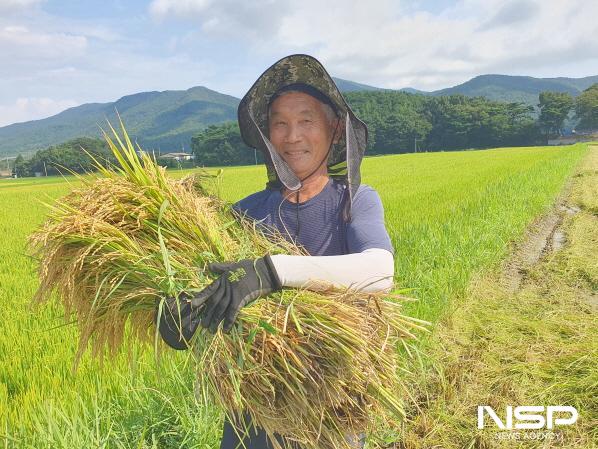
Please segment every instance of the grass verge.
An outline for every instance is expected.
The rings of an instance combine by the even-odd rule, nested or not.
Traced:
[[[598,147],[593,147],[572,179],[566,204],[574,213],[563,213],[561,229],[566,239],[563,248],[544,254],[535,265],[525,269],[518,289],[512,292],[504,277],[504,266],[489,274],[475,277],[466,294],[456,300],[440,321],[417,370],[418,375],[410,380],[417,391],[411,410],[411,419],[401,430],[401,442],[386,446],[400,448],[589,448],[598,446],[598,338],[597,333],[598,251]],[[477,429],[477,405],[490,405],[504,420],[506,405],[572,405],[579,411],[579,418],[574,425],[545,430],[500,431],[492,422],[481,430]]]

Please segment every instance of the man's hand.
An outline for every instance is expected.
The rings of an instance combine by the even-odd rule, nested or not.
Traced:
[[[184,350],[188,348],[188,344],[199,325],[201,309],[201,306],[206,302],[207,298],[195,296],[188,293],[184,293],[179,296],[178,300],[173,297],[166,297],[162,310],[159,322],[159,331],[164,341],[171,347],[178,350]],[[156,309],[157,314],[159,309]]]
[[[215,263],[208,266],[209,270],[222,275],[200,292],[192,295],[188,293],[183,294],[177,299],[173,297],[166,298],[160,319],[159,326],[160,333],[165,342],[174,349],[184,350],[188,348],[188,344],[200,324],[215,334],[220,322],[224,320],[224,332],[230,331],[240,309],[259,297],[267,295],[282,288],[279,278],[269,256],[253,260],[247,259],[232,263]]]
[[[247,305],[260,296],[265,296],[283,288],[269,255],[254,260],[248,259],[233,263],[218,263],[210,264],[208,268],[213,272],[222,274],[219,278],[194,297],[196,302],[205,302],[201,315],[200,325],[215,334],[220,322],[224,321],[223,328],[224,332],[229,332],[233,325],[241,308]]]

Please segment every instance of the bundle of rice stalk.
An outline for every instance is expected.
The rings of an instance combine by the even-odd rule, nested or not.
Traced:
[[[30,238],[31,253],[39,260],[40,284],[33,301],[46,301],[55,291],[63,304],[67,319],[74,317],[80,331],[77,361],[90,345],[94,356],[117,351],[124,344],[140,341],[159,346],[155,309],[165,307],[165,298],[199,291],[216,278],[207,268],[208,263],[261,257],[268,253],[305,254],[274,232],[263,233],[253,222],[237,215],[228,204],[209,192],[207,174],[174,180],[146,152],[138,156],[121,121],[122,140],[111,125],[112,137],[103,133],[120,166],[104,166],[95,160],[99,175],[80,177],[82,185],[52,205],[47,220]],[[370,430],[375,417],[396,424],[403,416],[400,394],[402,387],[397,371],[396,348],[417,329],[424,329],[424,322],[402,315],[399,298],[347,290],[312,291],[305,289],[285,289],[266,298],[261,298],[241,310],[232,332],[212,334],[200,328],[190,343],[197,365],[198,380],[207,399],[222,408],[230,420],[242,429],[242,414],[249,415],[254,423],[267,431],[277,449],[299,444],[304,448],[350,448],[344,437]]]

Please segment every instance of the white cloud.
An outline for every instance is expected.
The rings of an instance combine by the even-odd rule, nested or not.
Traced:
[[[210,0],[154,0],[150,7],[151,14],[163,20],[169,17],[195,21],[205,30],[249,37],[252,49],[262,54],[281,55],[296,52],[308,52],[321,59],[331,73],[340,77],[390,88],[413,87],[431,90],[451,86],[483,73],[525,74],[532,75],[552,70],[553,74],[566,63],[592,61],[598,73],[598,2],[547,0],[460,0],[440,13],[413,10],[413,5],[390,0],[364,1],[358,0],[305,0],[293,4],[293,8],[277,7],[269,2],[236,2],[236,8],[230,1],[218,2]]]
[[[38,98],[27,98],[19,97],[13,104],[5,105],[0,105],[0,126],[4,126],[13,123],[44,118],[60,112],[66,109],[77,105],[78,103],[72,100],[56,100],[44,97]]]
[[[45,0],[0,0],[0,13],[11,13],[29,9],[38,5]]]
[[[0,63],[4,66],[17,63],[20,60],[28,59],[33,57],[37,59],[51,59],[76,56],[84,53],[87,46],[87,38],[79,35],[72,35],[65,33],[56,33],[32,30],[25,26],[17,25],[7,25],[0,28],[0,47],[2,50],[2,56],[0,56]]]
[[[181,17],[186,17],[190,14],[202,14],[212,2],[211,0],[181,0],[177,1],[169,0],[153,0],[150,6],[150,10],[151,14],[157,17],[164,17],[172,14]]]
[[[278,58],[291,53],[309,53],[319,58],[332,75],[359,82],[390,88],[413,87],[430,90],[452,86],[484,73],[498,73],[538,76],[582,76],[598,74],[598,2],[544,0],[458,0],[451,4],[442,0],[443,10],[435,0],[422,2],[411,0],[304,0],[300,2],[265,0],[152,0],[141,14],[135,2],[122,2],[123,12],[108,1],[98,16],[91,8],[83,18],[76,14],[57,16],[44,10],[43,0],[8,1],[0,0],[0,123],[39,118],[76,102],[113,101],[123,95],[150,90],[183,89],[199,85],[241,97],[261,72]],[[426,10],[424,5],[432,3],[435,11]],[[17,98],[31,100],[19,103]]]
[[[199,22],[203,31],[212,35],[249,37],[255,40],[267,39],[274,35],[279,26],[279,22],[285,15],[291,13],[290,0],[256,0],[250,1],[228,0],[153,0],[149,7],[149,11],[152,17],[161,21],[171,17]]]

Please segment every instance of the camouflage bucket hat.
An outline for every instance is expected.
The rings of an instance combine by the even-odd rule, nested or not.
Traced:
[[[271,99],[280,89],[293,84],[306,84],[316,89],[328,98],[334,107],[335,111],[344,122],[345,126],[344,137],[334,144],[329,156],[327,166],[329,176],[346,181],[350,199],[346,212],[348,216],[353,198],[360,184],[360,166],[367,143],[367,126],[356,117],[329,74],[318,60],[306,54],[294,54],[281,59],[268,68],[257,80],[241,100],[238,109],[238,120],[242,139],[250,147],[262,151],[265,157],[268,174],[267,188],[279,188],[283,185],[290,190],[298,190],[301,186],[301,182],[275,149],[268,137],[268,109]]]

